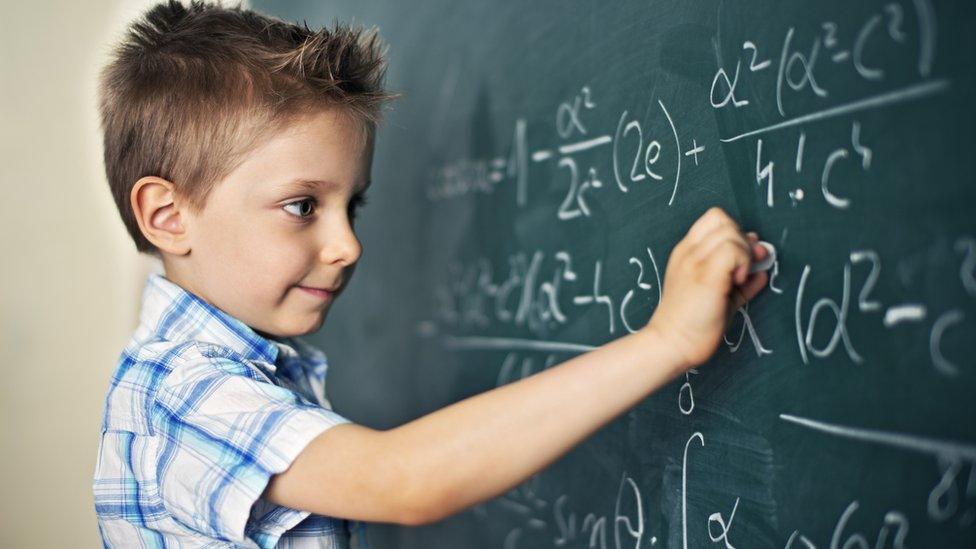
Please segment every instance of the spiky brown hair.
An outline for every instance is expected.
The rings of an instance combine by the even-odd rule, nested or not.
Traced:
[[[193,0],[187,7],[175,0],[168,0],[147,10],[141,18],[132,23],[100,75],[99,102],[106,174],[119,213],[139,252],[159,253],[140,231],[129,200],[132,187],[138,179],[151,174],[169,180],[194,212],[202,209],[213,186],[236,167],[257,143],[303,114],[336,107],[360,120],[369,133],[375,130],[383,103],[397,96],[383,89],[386,66],[385,46],[380,42],[376,29],[345,26],[335,22],[332,28],[310,29],[307,24],[297,25],[236,6],[229,7]]]

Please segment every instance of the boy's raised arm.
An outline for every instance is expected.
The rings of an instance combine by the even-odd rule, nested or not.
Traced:
[[[714,207],[699,219],[672,252],[666,270],[662,300],[647,326],[559,365],[513,383],[473,396],[389,431],[378,431],[352,424],[336,426],[321,434],[304,449],[288,470],[273,477],[263,496],[274,503],[334,517],[415,525],[433,522],[503,493],[537,473],[587,437],[687,369],[706,361],[717,347],[731,312],[756,295],[767,282],[766,273],[746,274],[751,261],[763,259],[767,253],[754,234],[743,235],[737,225],[722,211]]]

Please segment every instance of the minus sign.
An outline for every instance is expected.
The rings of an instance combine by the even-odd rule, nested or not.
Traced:
[[[903,305],[893,306],[887,309],[883,321],[884,327],[891,327],[902,322],[909,321],[920,321],[924,319],[926,315],[926,310],[924,306],[919,304],[905,304]]]
[[[540,162],[550,158],[554,155],[551,150],[541,150],[532,153],[532,160],[535,162]]]

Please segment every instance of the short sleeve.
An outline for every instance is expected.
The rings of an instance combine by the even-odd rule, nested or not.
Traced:
[[[161,384],[156,395],[154,419],[158,441],[157,478],[163,506],[174,518],[185,526],[208,537],[251,545],[255,542],[244,537],[252,507],[273,475],[286,470],[308,443],[328,428],[350,421],[332,411],[310,402],[298,393],[272,383],[252,365],[225,358],[200,357],[178,363]],[[307,517],[311,513],[282,507],[275,514],[276,532],[266,532],[259,546],[274,545],[281,534]]]

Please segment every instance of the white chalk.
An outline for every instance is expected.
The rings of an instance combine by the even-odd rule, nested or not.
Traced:
[[[751,274],[771,269],[776,259],[776,248],[771,244],[764,241],[759,241],[758,244],[765,248],[769,252],[766,258],[760,261],[752,263],[748,272]]]

